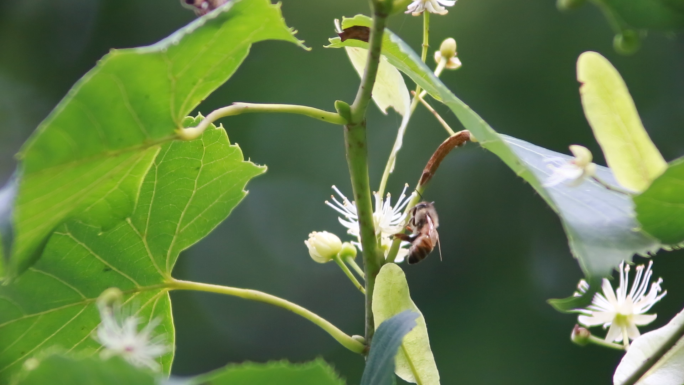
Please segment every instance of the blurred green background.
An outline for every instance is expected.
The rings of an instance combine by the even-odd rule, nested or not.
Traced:
[[[435,202],[440,215],[443,263],[435,254],[419,265],[405,267],[414,300],[425,315],[443,384],[609,384],[621,354],[592,346],[581,348],[570,343],[568,336],[577,318],[555,312],[545,300],[571,295],[582,273],[569,251],[559,220],[536,193],[493,155],[472,144],[453,152],[444,162],[424,198]],[[680,37],[650,34],[637,54],[628,58],[613,53],[611,30],[599,10],[588,5],[573,13],[559,13],[551,0],[459,0],[446,16],[432,16],[431,44],[436,48],[444,37],[456,37],[463,69],[441,76],[451,89],[499,131],[563,153],[573,142],[592,148],[599,164],[605,164],[582,113],[575,76],[575,60],[582,51],[595,50],[608,57],[625,78],[649,133],[667,160],[684,155],[684,43]],[[350,334],[363,334],[363,299],[334,264],[313,264],[303,243],[311,230],[329,230],[346,237],[334,211],[323,204],[334,184],[350,195],[341,128],[296,116],[247,115],[223,120],[230,138],[241,146],[247,159],[269,166],[269,172],[249,184],[250,195],[214,233],[182,255],[174,275],[179,278],[263,290],[299,303],[327,318]],[[4,183],[15,169],[14,152],[80,76],[87,72],[108,49],[139,46],[156,42],[195,18],[176,1],[92,0],[0,0],[0,183]],[[205,294],[172,293],[177,335],[175,375],[202,373],[230,362],[279,360],[304,361],[323,356],[351,384],[358,383],[364,361],[341,347],[325,333],[297,316],[267,305]],[[203,114],[236,101],[304,104],[331,110],[336,99],[352,101],[359,81],[342,50],[322,49],[333,32],[333,18],[368,12],[367,0],[283,0],[284,17],[313,50],[309,53],[283,42],[258,43],[236,75],[198,108]],[[427,159],[446,133],[421,106],[410,126],[388,189],[396,197],[405,182],[415,184]],[[654,268],[669,293],[654,309],[660,317],[646,330],[665,324],[684,304],[683,252],[660,253]],[[393,111],[386,117],[373,107],[369,119],[371,185],[377,186],[400,119]],[[421,41],[421,18],[402,15],[392,18],[389,27],[418,49]],[[446,107],[432,103],[456,129],[462,129]]]

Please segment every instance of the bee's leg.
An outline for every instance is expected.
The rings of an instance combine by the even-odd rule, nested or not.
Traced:
[[[402,233],[396,233],[398,234],[394,234],[394,237],[403,240],[401,241],[413,242],[417,237],[417,235],[410,235]]]

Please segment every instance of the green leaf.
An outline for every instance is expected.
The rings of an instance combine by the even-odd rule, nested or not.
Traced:
[[[299,44],[283,21],[279,7],[266,0],[234,0],[208,15],[198,19],[160,42],[148,47],[112,51],[101,60],[96,67],[79,80],[28,141],[21,152],[20,183],[13,221],[15,238],[13,246],[11,267],[15,276],[29,266],[39,257],[48,236],[60,222],[70,218],[108,229],[130,214],[134,208],[142,180],[159,150],[159,145],[173,139],[185,116],[234,73],[248,53],[252,44],[267,39],[283,40]]]
[[[580,90],[584,112],[603,151],[608,165],[621,185],[636,192],[642,192],[650,185],[652,181],[665,171],[667,164],[647,134],[625,83],[618,72],[607,59],[595,52],[586,52],[579,56],[577,67],[577,80],[582,83]]]
[[[275,362],[264,364],[249,363],[237,365],[231,365],[207,374],[196,377],[188,381],[187,385],[307,385],[344,385],[344,381],[340,379],[333,369],[322,360],[318,359],[304,364],[293,364],[286,362]]]
[[[406,310],[385,321],[378,327],[372,341],[370,352],[362,378],[361,385],[391,385],[395,383],[394,371],[395,371],[395,358],[405,335],[411,331],[416,325],[415,319],[420,315],[410,310]]]
[[[101,347],[91,336],[100,321],[94,300],[108,287],[119,287],[127,296],[127,302],[145,321],[159,316],[163,321],[156,332],[166,332],[168,343],[173,343],[174,332],[167,286],[171,272],[180,252],[200,240],[225,219],[246,194],[243,188],[250,179],[264,172],[265,168],[244,161],[240,148],[230,144],[224,130],[210,126],[200,138],[188,142],[176,141],[163,145],[142,185],[139,199],[131,217],[103,234],[98,227],[76,221],[63,223],[52,236],[41,259],[9,285],[0,286],[0,383],[19,368],[22,362],[42,349],[56,345],[68,351],[85,351],[93,353]],[[160,362],[167,374],[170,368],[173,352],[162,357]],[[185,125],[194,126],[200,121],[187,118]]]
[[[238,385],[345,385],[330,366],[320,359],[303,364],[292,364],[284,361],[265,364],[248,363],[228,366],[206,374],[190,378],[172,378],[166,381],[159,375],[142,368],[137,368],[117,357],[107,360],[92,357],[88,358],[73,357],[69,355],[52,353],[42,357],[38,357],[29,362],[10,384],[15,385],[42,385],[46,384],[71,385],[155,385],[159,384],[196,385],[219,385],[223,384]]]
[[[382,267],[376,279],[376,283],[373,295],[373,313],[377,330],[383,322],[407,310],[418,313],[417,326],[404,337],[401,348],[396,356],[396,366],[395,371],[398,376],[408,382],[417,383],[424,385],[439,384],[439,373],[430,346],[425,319],[411,299],[408,284],[403,270],[395,264],[389,263]]]
[[[641,223],[643,230],[666,244],[673,245],[684,242],[684,157],[672,162],[664,173],[654,181],[652,185],[644,192],[634,198],[636,205],[637,220]]]
[[[599,282],[601,277],[610,277],[613,269],[622,260],[630,261],[632,254],[656,252],[660,246],[657,241],[634,229],[639,227],[634,220],[634,205],[628,197],[599,187],[588,181],[575,189],[562,185],[546,188],[539,182],[547,178],[549,169],[543,163],[546,157],[565,156],[519,140],[514,147],[515,139],[497,134],[483,119],[451,92],[401,39],[390,31],[386,31],[383,42],[383,53],[393,65],[406,74],[434,98],[446,104],[461,122],[478,141],[480,145],[498,156],[518,175],[528,182],[560,217],[569,240],[570,248],[590,282]],[[330,47],[353,46],[367,48],[367,43],[351,39],[341,42],[339,38],[332,38]],[[609,173],[600,172],[609,182],[616,183]],[[588,193],[583,193],[584,186],[592,186]],[[603,209],[610,209],[610,217],[603,213]],[[534,158],[534,152],[545,151]],[[579,206],[587,206],[579,211],[575,210]],[[569,303],[567,308],[571,310],[573,305]],[[524,150],[529,145],[530,151]]]
[[[658,349],[671,338],[677,334],[678,329],[684,326],[684,312],[680,312],[666,325],[660,328],[642,335],[633,342],[623,357],[614,374],[613,381],[614,385],[622,385],[645,361],[649,360]],[[684,377],[684,339],[680,339],[675,346],[671,349],[642,376],[639,385],[681,385]]]
[[[137,368],[117,357],[105,361],[98,358],[92,358],[80,359],[63,355],[52,354],[45,357],[40,357],[30,362],[29,368],[25,368],[12,383],[12,385],[43,385],[47,384],[68,385],[155,385],[159,383],[157,376],[147,371]]]

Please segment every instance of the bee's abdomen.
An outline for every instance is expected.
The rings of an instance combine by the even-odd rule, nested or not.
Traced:
[[[421,261],[427,257],[434,248],[434,245],[431,240],[428,236],[421,236],[417,239],[416,239],[409,249],[408,258],[407,260],[408,264],[415,264]]]

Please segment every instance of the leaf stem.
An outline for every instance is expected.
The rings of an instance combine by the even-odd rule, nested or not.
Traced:
[[[172,279],[165,286],[171,290],[182,290],[208,292],[238,297],[249,300],[267,303],[290,311],[310,321],[320,327],[346,348],[355,353],[364,354],[366,346],[343,332],[328,321],[305,308],[281,298],[259,291],[209,284]]]
[[[208,115],[198,126],[190,128],[181,128],[177,130],[177,135],[180,139],[187,140],[195,139],[200,136],[209,125],[219,119],[225,117],[238,115],[246,113],[282,113],[303,115],[326,122],[339,125],[343,125],[347,123],[345,119],[337,113],[330,112],[307,106],[279,104],[233,103],[235,104],[215,110]]]
[[[373,9],[373,22],[369,40],[368,57],[365,70],[354,101],[350,107],[349,121],[345,126],[344,132],[346,155],[359,223],[365,274],[366,295],[365,300],[365,341],[370,346],[375,329],[374,319],[372,311],[372,302],[375,280],[383,261],[381,254],[377,246],[373,217],[371,194],[368,171],[368,161],[366,127],[366,112],[370,102],[378,70],[386,21],[392,6],[392,0],[373,0],[371,4]]]
[[[335,261],[345,274],[350,280],[357,289],[359,289],[365,296],[365,290],[363,286],[359,282],[349,269],[345,263],[342,260],[339,255],[338,255],[333,258]]]
[[[448,124],[428,103],[419,95],[417,95],[414,91],[413,93],[414,97],[420,101],[425,107],[429,111],[431,112],[447,132],[450,136],[451,136],[455,135],[455,133]]]

